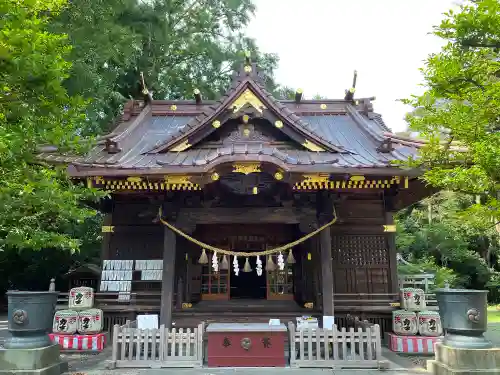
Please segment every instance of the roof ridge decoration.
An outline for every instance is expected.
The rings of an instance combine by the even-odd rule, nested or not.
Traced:
[[[249,117],[265,118],[278,129],[309,151],[318,152],[328,151],[339,153],[350,153],[345,148],[331,143],[311,130],[307,123],[286,106],[277,100],[263,87],[264,79],[258,72],[256,64],[247,62],[241,69],[233,75],[233,81],[225,95],[201,114],[189,122],[184,129],[168,139],[163,144],[143,153],[183,152],[204,139],[228,120],[241,116],[248,121]]]

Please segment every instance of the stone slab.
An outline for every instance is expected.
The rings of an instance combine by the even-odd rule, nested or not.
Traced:
[[[68,366],[66,362],[61,362],[53,364],[53,365],[38,369],[25,370],[13,369],[0,369],[0,375],[60,375],[63,373],[68,371]]]
[[[25,370],[34,370],[46,368],[61,362],[59,346],[57,345],[52,345],[44,348],[26,349],[0,349],[0,369]]]
[[[427,371],[434,375],[495,375],[500,375],[500,368],[484,369],[454,369],[442,363],[440,363],[435,360],[428,360],[427,363]]]
[[[475,370],[482,369],[486,370],[493,369],[500,369],[500,348],[484,349],[473,349],[453,348],[446,346],[441,343],[436,343],[435,348],[435,360],[440,363],[452,369],[459,370],[468,370],[466,369]]]

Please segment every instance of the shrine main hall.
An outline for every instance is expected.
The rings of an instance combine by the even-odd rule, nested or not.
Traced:
[[[214,322],[267,321],[271,318],[291,320],[300,315],[335,316],[340,326],[357,317],[380,324],[384,332],[390,329],[393,302],[399,302],[393,214],[430,194],[419,178],[419,171],[400,167],[395,163],[417,155],[421,141],[395,135],[373,109],[373,98],[356,98],[354,86],[346,91],[343,99],[306,100],[299,89],[292,100],[278,100],[265,89],[265,81],[256,64],[247,59],[235,73],[226,92],[218,101],[204,100],[201,92],[195,90],[192,100],[154,100],[143,86],[144,99],[127,101],[119,122],[111,133],[101,137],[87,155],[70,155],[47,149],[39,156],[47,162],[66,165],[73,181],[110,192],[98,207],[105,215],[102,231],[102,268],[96,284],[96,307],[102,309],[109,325],[135,318],[136,314],[159,314],[161,324],[194,327],[202,321]],[[130,270],[118,278],[118,270]]]

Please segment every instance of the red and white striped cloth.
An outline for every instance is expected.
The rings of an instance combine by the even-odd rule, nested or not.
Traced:
[[[434,345],[437,341],[441,340],[441,337],[417,336],[399,336],[392,333],[388,333],[389,339],[389,347],[391,351],[402,353],[425,353],[434,354]]]
[[[102,333],[97,334],[81,335],[67,335],[55,334],[53,333],[48,335],[54,344],[59,344],[62,350],[70,350],[93,351],[102,351],[106,344],[106,334]]]

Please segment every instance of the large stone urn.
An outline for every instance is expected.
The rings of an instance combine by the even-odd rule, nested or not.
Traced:
[[[31,349],[47,347],[52,345],[48,335],[52,328],[52,323],[58,296],[58,292],[54,291],[8,291],[8,328],[12,336],[6,340],[4,347],[7,349]]]
[[[445,334],[443,345],[454,348],[473,349],[485,349],[493,347],[491,343],[482,336],[487,329],[487,291],[481,290],[453,289],[444,288],[436,290],[436,295],[438,303],[443,327]]]

